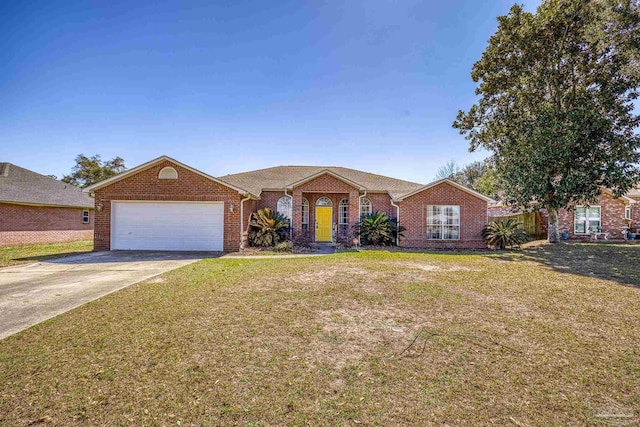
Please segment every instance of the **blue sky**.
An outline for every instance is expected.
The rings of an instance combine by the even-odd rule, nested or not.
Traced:
[[[284,164],[340,165],[420,182],[430,182],[438,168],[454,158],[460,165],[486,157],[486,153],[468,153],[468,143],[451,125],[459,109],[467,109],[474,101],[474,85],[470,77],[471,65],[479,58],[496,26],[496,16],[506,14],[514,1],[466,1],[356,0],[255,2],[218,0],[214,1],[116,2],[31,1],[0,2],[0,159],[46,174],[68,174],[78,153],[99,154],[106,159],[121,155],[129,168],[165,153],[213,176]],[[539,1],[523,2],[528,10],[534,10]]]

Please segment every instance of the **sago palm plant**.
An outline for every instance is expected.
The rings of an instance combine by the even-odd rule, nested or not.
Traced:
[[[385,213],[377,211],[362,217],[360,223],[356,225],[356,230],[360,237],[362,245],[376,245],[387,246],[396,245],[396,237],[403,237],[402,232],[406,229],[398,225],[397,221],[388,217]]]
[[[273,246],[283,241],[288,240],[288,236],[289,221],[286,216],[279,213],[268,208],[265,208],[254,213],[250,222],[250,231],[248,237],[249,242],[251,246],[264,247]]]
[[[482,235],[483,238],[489,247],[496,249],[504,249],[508,247],[518,247],[529,240],[529,237],[525,230],[520,226],[523,224],[511,218],[510,219],[494,221],[486,225],[483,230]]]

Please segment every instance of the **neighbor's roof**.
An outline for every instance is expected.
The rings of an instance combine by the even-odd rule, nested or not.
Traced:
[[[0,163],[0,202],[36,205],[94,208],[94,199],[74,186],[20,167],[10,163]]]
[[[394,198],[414,191],[424,186],[423,184],[416,183],[343,167],[307,166],[278,166],[270,168],[222,176],[219,179],[258,195],[264,190],[283,190],[287,188],[292,188],[292,184],[300,184],[311,178],[327,173],[364,190],[372,192],[387,192]]]
[[[637,187],[629,191],[626,195],[628,197],[635,199],[640,199],[640,186]]]

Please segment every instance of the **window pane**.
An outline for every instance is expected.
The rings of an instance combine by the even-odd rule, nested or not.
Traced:
[[[575,218],[576,222],[580,221],[584,221],[586,218],[586,208],[582,207],[578,207],[575,211]]]
[[[441,224],[442,223],[441,216],[441,206],[429,206],[428,209],[428,222],[426,223],[433,225]]]
[[[600,231],[600,221],[598,220],[590,220],[589,223],[589,231],[592,232],[596,232]]]
[[[307,199],[303,197],[302,204],[302,224],[308,224],[309,220],[309,203]]]
[[[444,218],[445,224],[451,225],[455,225],[459,224],[459,207],[455,206],[446,206],[444,210]]]
[[[441,232],[442,228],[439,226],[427,226],[427,238],[430,239],[442,239],[442,235]]]
[[[348,222],[348,202],[345,198],[340,202],[339,209],[339,224],[347,224]]]
[[[458,240],[459,238],[459,226],[445,226],[444,229],[444,239],[449,240]]]
[[[576,222],[575,225],[575,233],[584,233],[586,232],[586,228],[584,220],[583,222]]]
[[[292,211],[291,198],[289,197],[283,197],[278,200],[277,205],[277,212],[285,216],[290,219],[291,219],[292,215]]]

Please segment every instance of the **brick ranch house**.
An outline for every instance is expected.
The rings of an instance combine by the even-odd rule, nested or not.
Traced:
[[[94,201],[90,196],[73,186],[9,163],[0,163],[0,247],[31,244],[66,242],[80,240],[89,240],[93,238],[93,217]]]
[[[572,209],[563,209],[558,211],[558,218],[559,232],[568,234],[570,240],[585,240],[594,238],[596,233],[606,233],[611,240],[621,240],[625,239],[624,230],[640,233],[640,188],[635,188],[620,198],[615,198],[610,190],[603,189],[597,203],[587,206],[577,206]],[[489,209],[489,217],[504,217],[516,215],[520,212],[513,212],[511,208],[503,205],[491,205]],[[547,229],[548,215],[544,209],[539,214],[542,219],[541,225],[545,234]]]
[[[306,235],[314,242],[335,242],[341,231],[352,229],[362,214],[380,210],[397,219],[406,229],[400,246],[423,248],[484,248],[481,232],[487,221],[487,208],[491,199],[452,181],[444,180],[425,185],[340,167],[283,166],[217,177],[213,177],[166,156],[162,156],[85,189],[94,195],[96,211],[94,244],[95,250],[186,250],[237,251],[245,241],[251,213],[266,207],[279,211],[291,219],[292,236]]]

